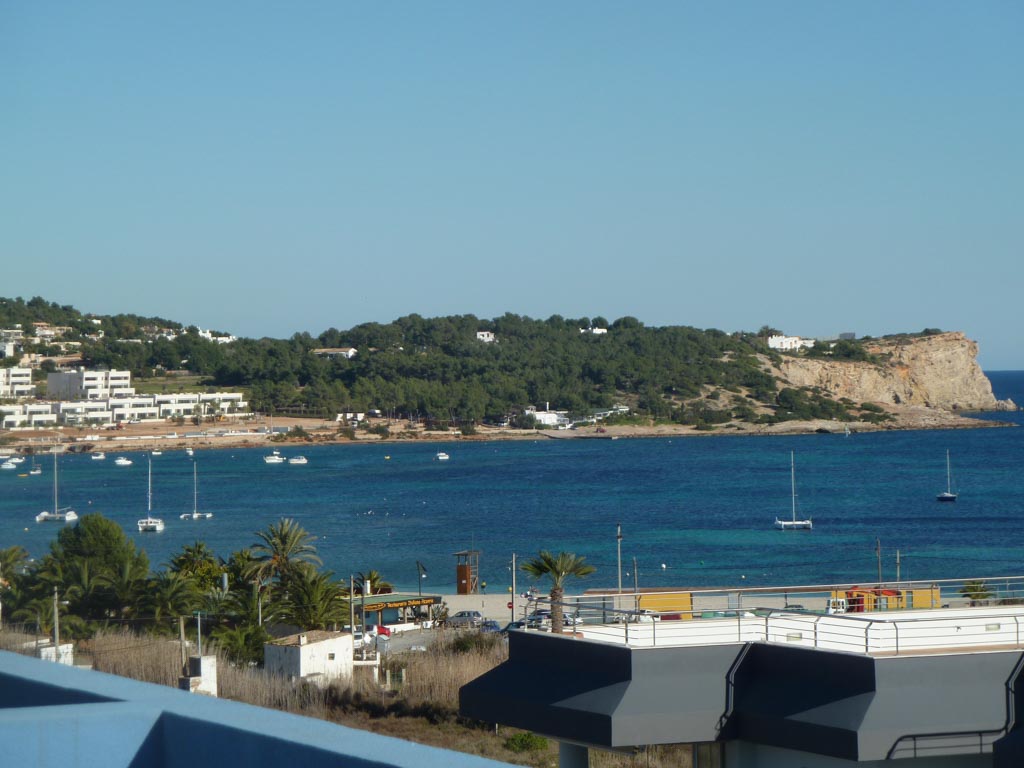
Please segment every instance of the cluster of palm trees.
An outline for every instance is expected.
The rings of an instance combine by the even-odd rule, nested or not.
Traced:
[[[161,570],[151,573],[146,552],[137,550],[120,526],[98,514],[84,515],[76,525],[62,528],[45,557],[31,563],[21,546],[0,550],[0,597],[3,619],[45,635],[52,631],[56,606],[63,636],[84,639],[104,627],[126,624],[144,632],[169,633],[176,631],[177,617],[202,613],[204,632],[207,627],[223,651],[238,662],[261,662],[263,644],[268,638],[264,625],[271,621],[292,624],[304,629],[330,629],[349,622],[349,586],[336,580],[332,572],[323,570],[311,535],[293,520],[284,518],[256,533],[257,540],[251,547],[234,552],[225,560],[217,557],[201,540],[186,546]],[[359,592],[366,583],[371,593],[391,588],[376,571],[369,571],[357,580]]]

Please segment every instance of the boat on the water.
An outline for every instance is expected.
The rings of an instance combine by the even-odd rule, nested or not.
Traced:
[[[105,460],[106,456],[104,452],[101,451],[90,454],[92,460]]]
[[[791,451],[791,486],[792,508],[791,520],[787,520],[776,517],[774,524],[775,528],[781,530],[811,530],[813,526],[811,518],[801,519],[797,519],[797,498],[795,482],[795,461],[794,452]]]
[[[308,460],[302,455],[292,457],[288,458],[287,463],[294,465],[304,465],[308,463]]]
[[[137,524],[139,532],[162,532],[164,529],[164,523],[162,519],[153,517],[152,512],[152,463],[150,458],[148,466],[147,514],[146,518],[138,519]]]
[[[0,469],[5,470],[13,470],[17,468],[16,464],[9,460],[0,464]]]
[[[194,456],[194,451],[192,447],[188,447],[185,449],[186,455],[190,456]]]
[[[450,455],[443,451],[438,451],[435,457],[437,461],[446,461],[450,459]]]
[[[53,451],[54,459],[53,511],[47,511],[45,510],[36,515],[35,519],[37,523],[42,522],[52,522],[67,523],[76,521],[78,517],[77,513],[69,507],[61,509],[58,502],[58,465],[57,450],[55,446]]]
[[[195,462],[193,464],[194,486],[194,498],[193,511],[190,513],[185,513],[179,516],[181,520],[193,520],[208,519],[213,517],[213,513],[209,512],[199,512],[197,506],[197,470]]]
[[[954,502],[957,500],[958,494],[953,492],[952,488],[950,456],[948,448],[946,454],[947,483],[947,487],[946,491],[939,493],[936,498],[940,502]]]
[[[126,457],[122,456],[115,459],[115,465],[120,466],[131,466],[133,462]]]
[[[264,462],[268,464],[281,464],[286,462],[286,459],[282,456],[278,450],[274,449],[271,454],[265,455],[263,458]]]

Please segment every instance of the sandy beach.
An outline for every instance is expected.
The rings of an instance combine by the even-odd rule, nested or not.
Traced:
[[[396,420],[370,419],[370,427],[386,426],[390,432],[389,438],[363,429],[344,435],[335,422],[320,419],[275,417],[272,422],[261,417],[199,425],[175,425],[160,421],[125,425],[119,429],[65,427],[45,430],[13,430],[6,432],[7,446],[22,453],[43,450],[56,443],[64,444],[67,450],[85,452],[100,450],[110,452],[261,447],[274,443],[300,447],[304,444],[348,444],[422,442],[461,442],[552,439],[556,440],[661,438],[786,435],[821,433],[856,433],[893,430],[950,429],[982,428],[1014,425],[988,420],[981,420],[943,410],[918,406],[904,406],[890,408],[893,420],[882,424],[817,420],[771,424],[733,423],[709,431],[679,424],[586,426],[570,430],[532,430],[479,426],[473,436],[454,431],[425,430],[422,425]],[[301,429],[299,434],[271,432],[271,428]]]

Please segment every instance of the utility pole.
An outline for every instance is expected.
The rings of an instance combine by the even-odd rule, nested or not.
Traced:
[[[617,533],[616,537],[617,543],[617,561],[618,583],[618,593],[622,593],[622,576],[621,553],[621,548],[623,536],[622,535],[621,522],[617,526]]]
[[[882,563],[880,543],[880,539],[876,537],[876,557],[877,561],[878,581],[878,585],[881,586],[882,582]]]
[[[516,553],[512,552],[511,566],[512,570],[511,577],[511,617],[510,621],[514,622],[516,617],[517,584],[516,579]]]
[[[638,593],[638,578],[637,561],[635,555],[633,558],[633,564],[634,586],[634,593]]]
[[[57,655],[55,658],[59,659],[59,648],[60,644],[59,625],[59,613],[58,592],[58,588],[54,585],[53,598],[54,624],[54,644]]]
[[[896,554],[896,578],[897,584],[900,580],[901,573],[900,566],[900,550],[897,549]]]
[[[187,675],[187,659],[186,650],[185,627],[185,616],[179,616],[179,628],[180,650],[182,675]]]
[[[354,602],[354,576],[350,575],[349,607],[350,621],[350,631],[354,634],[355,630],[354,617],[355,619]]]

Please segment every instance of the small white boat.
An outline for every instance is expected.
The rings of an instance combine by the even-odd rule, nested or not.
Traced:
[[[951,474],[950,455],[947,449],[946,463],[947,465],[947,487],[946,491],[939,493],[936,498],[938,502],[956,502],[958,494],[952,491],[952,485]]]
[[[792,502],[792,520],[787,520],[776,517],[774,527],[780,530],[812,530],[813,526],[813,522],[810,518],[799,520],[797,519],[796,498],[797,500],[795,481],[795,465],[794,454],[791,450],[791,480]]]
[[[299,465],[304,465],[308,463],[308,460],[303,456],[300,455],[298,456],[291,457],[287,460],[288,464]]]
[[[117,466],[131,466],[133,462],[126,457],[121,456],[114,460]]]
[[[23,463],[25,460],[25,458],[21,456],[13,456],[8,460],[12,463],[17,465]]]
[[[162,519],[149,516],[145,518],[139,519],[137,522],[139,532],[162,532],[164,529],[164,523]]]
[[[446,452],[440,451],[436,455],[436,460],[441,461],[446,461],[450,459],[450,456]]]
[[[42,471],[41,467],[37,466],[35,466],[30,469],[29,474],[30,475],[41,475]]]
[[[106,456],[104,452],[100,452],[92,453],[90,458],[93,460],[105,460]]]
[[[67,523],[76,521],[78,518],[76,511],[70,509],[66,509],[55,512],[44,511],[39,513],[35,518],[37,522],[56,522]]]
[[[78,517],[77,513],[70,508],[59,509],[58,498],[58,474],[57,451],[55,447],[54,452],[54,464],[53,511],[43,511],[36,515],[35,519],[37,523],[48,522],[68,523],[76,521]]]
[[[150,452],[152,456],[158,456],[162,455],[162,451],[158,450],[154,450]]]
[[[0,464],[0,469],[5,470],[13,470],[17,468],[16,464],[8,460]]]
[[[195,455],[194,454],[194,450],[190,447],[189,447],[185,449],[186,455],[191,456]]]
[[[282,456],[281,456],[279,451],[275,449],[272,453],[264,456],[263,459],[265,463],[270,464],[278,464],[285,463],[286,459]]]
[[[213,517],[213,513],[209,512],[199,512],[197,508],[197,472],[196,465],[195,462],[193,466],[194,472],[194,503],[192,512],[180,515],[180,519],[185,520],[192,520],[209,519]]]
[[[139,532],[161,532],[165,529],[163,519],[152,517],[152,464],[150,458],[148,469],[147,513],[146,517],[138,520],[137,524]]]

